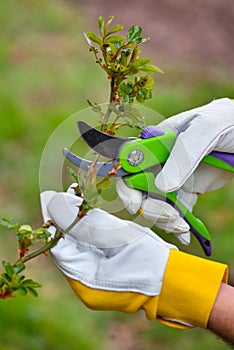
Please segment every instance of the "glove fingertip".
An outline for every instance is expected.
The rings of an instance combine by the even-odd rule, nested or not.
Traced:
[[[68,193],[66,193],[60,192],[62,193],[58,193],[52,198],[47,207],[48,212],[52,219],[56,223],[59,228],[63,230],[67,229],[68,226],[70,226],[77,216],[79,211],[79,207],[82,203],[82,199],[78,197]]]
[[[74,195],[76,194],[75,188],[79,185],[77,183],[73,183],[68,187],[67,192],[68,193]]]
[[[48,212],[47,207],[49,203],[56,194],[56,192],[51,190],[49,191],[45,191],[41,193],[40,194],[40,199],[42,215],[44,222],[45,222],[51,219],[51,218]]]
[[[176,237],[180,242],[181,243],[184,245],[189,245],[191,242],[191,236],[190,232],[185,232],[187,233],[176,233],[175,235]]]
[[[122,201],[125,207],[129,212],[131,214],[136,214],[139,209],[141,205],[142,201],[142,193],[141,191],[130,188],[125,184],[123,180],[119,180],[116,184],[116,188],[118,195]]]
[[[175,175],[171,176],[167,176],[167,174],[166,172],[162,170],[156,177],[155,180],[155,184],[157,188],[164,192],[170,192],[178,189],[181,185],[180,180],[176,175],[175,172],[169,172],[175,174]]]
[[[52,190],[47,190],[49,191],[45,191],[40,193],[40,197],[42,205],[48,205],[48,204],[52,198],[56,195],[57,192]]]

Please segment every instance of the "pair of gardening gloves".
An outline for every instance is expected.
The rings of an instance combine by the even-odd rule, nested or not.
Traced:
[[[52,220],[51,233],[57,228],[66,233],[51,250],[52,257],[55,263],[62,272],[81,301],[90,308],[96,310],[115,310],[133,313],[141,309],[145,311],[146,317],[151,320],[156,319],[162,322],[181,327],[199,326],[205,327],[221,281],[225,281],[226,267],[221,264],[213,269],[213,262],[207,261],[206,271],[202,277],[200,272],[203,267],[203,260],[178,251],[176,246],[166,242],[151,230],[130,221],[120,219],[100,209],[93,209],[77,222],[77,217],[82,199],[76,196],[72,185],[65,194],[47,190],[41,194],[42,215],[45,221]],[[156,126],[163,130],[173,128],[179,135],[168,159],[163,168],[156,177],[155,185],[164,192],[177,191],[177,198],[191,211],[197,199],[197,194],[218,189],[230,181],[234,174],[200,162],[202,158],[213,150],[224,152],[234,153],[234,104],[228,97],[211,102],[207,105],[173,116]],[[145,197],[141,191],[128,188],[122,179],[117,182],[117,193],[130,213],[135,213],[142,207],[145,217],[152,219],[156,226],[168,232],[173,232],[182,243],[189,244],[190,240],[189,226],[174,208],[165,202]],[[217,275],[218,282],[208,303],[200,294],[202,289],[212,288],[212,281],[207,280],[207,274]],[[149,137],[154,135],[154,126],[145,130]],[[192,289],[200,288],[193,296]],[[190,269],[190,260],[196,271]],[[184,293],[187,287],[191,292]],[[196,272],[199,277],[193,277]],[[193,309],[188,312],[188,306]],[[193,287],[191,283],[198,283]],[[194,265],[192,259],[196,259]]]

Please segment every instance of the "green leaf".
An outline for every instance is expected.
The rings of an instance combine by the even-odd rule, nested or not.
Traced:
[[[121,45],[119,44],[121,43],[108,43],[109,47],[109,53],[110,53],[114,56]]]
[[[97,36],[94,32],[87,32],[86,34],[89,39],[94,42],[100,45],[102,45],[102,43],[103,43],[101,38]]]
[[[7,273],[3,273],[1,276],[5,283],[6,281],[7,284],[12,282],[11,278]]]
[[[129,95],[132,91],[132,85],[129,83],[127,84],[123,82],[120,86],[119,92],[121,97],[122,96]]]
[[[104,17],[103,16],[99,16],[98,19],[98,24],[100,32],[101,35],[104,36]]]
[[[146,59],[139,59],[134,62],[134,65],[139,68],[144,66],[152,60],[148,58],[144,58]]]
[[[130,54],[131,56],[131,49],[127,48],[129,49],[124,49],[120,51],[120,63],[126,67],[127,67],[129,60]]]
[[[122,25],[118,24],[116,25],[106,33],[105,37],[109,36],[111,34],[115,33],[124,29],[124,27]]]
[[[35,289],[31,287],[27,287],[27,289],[34,297],[38,297],[38,293]]]
[[[154,65],[145,65],[145,66],[138,68],[142,71],[147,72],[153,72],[164,73],[160,68]]]
[[[39,228],[33,231],[33,234],[37,236],[37,237],[44,236],[42,235],[47,232],[46,231],[45,229],[41,227],[42,228]]]
[[[87,100],[87,104],[88,102],[89,106],[91,106],[93,111],[97,113],[102,113],[102,109],[101,109],[100,105],[99,105],[96,103],[93,104],[88,98]],[[77,176],[77,181],[76,181],[78,184],[78,178]]]
[[[18,230],[19,234],[25,234],[32,233],[32,231],[33,231],[31,226],[27,224],[23,225],[21,225]]]
[[[133,98],[131,96],[127,95],[120,95],[123,96],[123,102],[125,103],[129,103],[133,102]]]
[[[108,31],[109,27],[112,22],[114,18],[114,16],[109,16],[109,17],[106,23],[105,28],[105,33]]]
[[[152,88],[154,84],[154,80],[151,78],[149,78],[146,83],[145,86],[145,88],[150,89],[148,88]]]
[[[129,42],[140,43],[142,40],[142,36],[141,38],[142,32],[142,28],[137,25],[134,25],[130,27],[127,34],[127,38]]]
[[[136,67],[134,63],[130,63],[128,67],[129,72],[128,73],[129,75],[133,75],[138,73],[138,67]]]
[[[14,269],[14,273],[17,274],[21,272],[25,269],[25,265],[22,263],[19,264],[12,269]]]
[[[120,64],[124,66],[125,68],[127,66],[128,62],[128,58],[124,53],[123,55],[121,51],[121,53]]]
[[[125,36],[119,36],[115,35],[117,36],[112,36],[108,37],[105,41],[108,43],[118,43],[123,42],[125,38],[123,37]]]
[[[103,16],[99,16],[98,19],[98,24],[100,28],[104,23],[104,17]]]
[[[23,287],[28,287],[37,288],[42,287],[40,286],[42,285],[37,282],[32,280],[32,279],[28,279],[24,281],[21,283],[22,288]]]
[[[141,103],[144,103],[145,102],[145,98],[146,94],[145,91],[139,91],[136,96],[137,101]]]
[[[19,283],[23,281],[25,278],[25,276],[23,275],[18,275],[18,279]]]
[[[23,287],[20,287],[18,290],[21,295],[23,296],[27,295],[27,289]]]
[[[146,97],[147,99],[151,99],[152,97],[152,91],[150,90],[147,91],[147,96]]]
[[[78,177],[74,170],[71,168],[67,168],[68,171],[71,176],[76,183],[78,183]]]
[[[3,261],[2,263],[7,273],[10,277],[13,276],[14,272],[15,274],[14,268],[10,263]]]
[[[11,219],[1,218],[0,221],[0,225],[7,228],[8,229],[18,229],[19,225],[19,224],[14,221],[16,220]]]

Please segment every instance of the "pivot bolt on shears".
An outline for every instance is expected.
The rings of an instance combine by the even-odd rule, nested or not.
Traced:
[[[180,216],[189,224],[190,230],[198,240],[207,256],[210,256],[212,252],[212,246],[209,233],[203,222],[192,214],[177,198],[176,191],[167,193],[160,191],[155,185],[155,175],[154,170],[155,166],[164,164],[169,156],[178,135],[174,130],[170,129],[164,131],[158,129],[153,137],[147,138],[143,138],[145,133],[142,133],[141,138],[125,138],[113,136],[102,132],[92,127],[83,121],[78,121],[78,128],[83,139],[91,149],[103,156],[113,160],[108,162],[96,162],[97,176],[104,177],[115,168],[114,176],[123,178],[126,184],[131,188],[140,190],[148,194],[149,197],[165,201],[171,205],[178,211]],[[228,171],[234,172],[234,154],[212,151],[210,154],[205,156],[201,161],[215,167]],[[92,161],[84,159],[76,155],[65,148],[63,152],[65,157],[75,165],[80,168],[86,171],[88,170],[88,166],[92,164]]]

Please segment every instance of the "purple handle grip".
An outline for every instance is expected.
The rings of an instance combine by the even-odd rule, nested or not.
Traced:
[[[144,139],[153,137],[163,135],[164,133],[164,132],[160,127],[152,126],[148,126],[144,128],[141,133],[140,137]]]
[[[196,238],[197,239],[206,255],[209,256],[212,254],[212,245],[211,241],[201,235],[198,231],[191,223],[186,217],[176,203],[172,201],[172,200],[161,194],[156,193],[152,192],[150,192],[148,193],[151,198],[158,199],[164,201],[164,200],[174,208],[177,210],[180,216],[181,217],[187,222],[190,228],[190,230]]]
[[[216,151],[212,151],[209,155],[219,159],[223,161],[233,167],[234,167],[234,154],[230,153],[220,152]]]
[[[166,202],[173,206],[179,213],[180,217],[181,217],[187,222],[190,227],[190,230],[197,239],[201,245],[206,255],[209,256],[212,254],[212,245],[211,241],[201,235],[198,231],[184,215],[178,206],[168,198],[166,198]],[[155,195],[154,197],[156,197]]]

